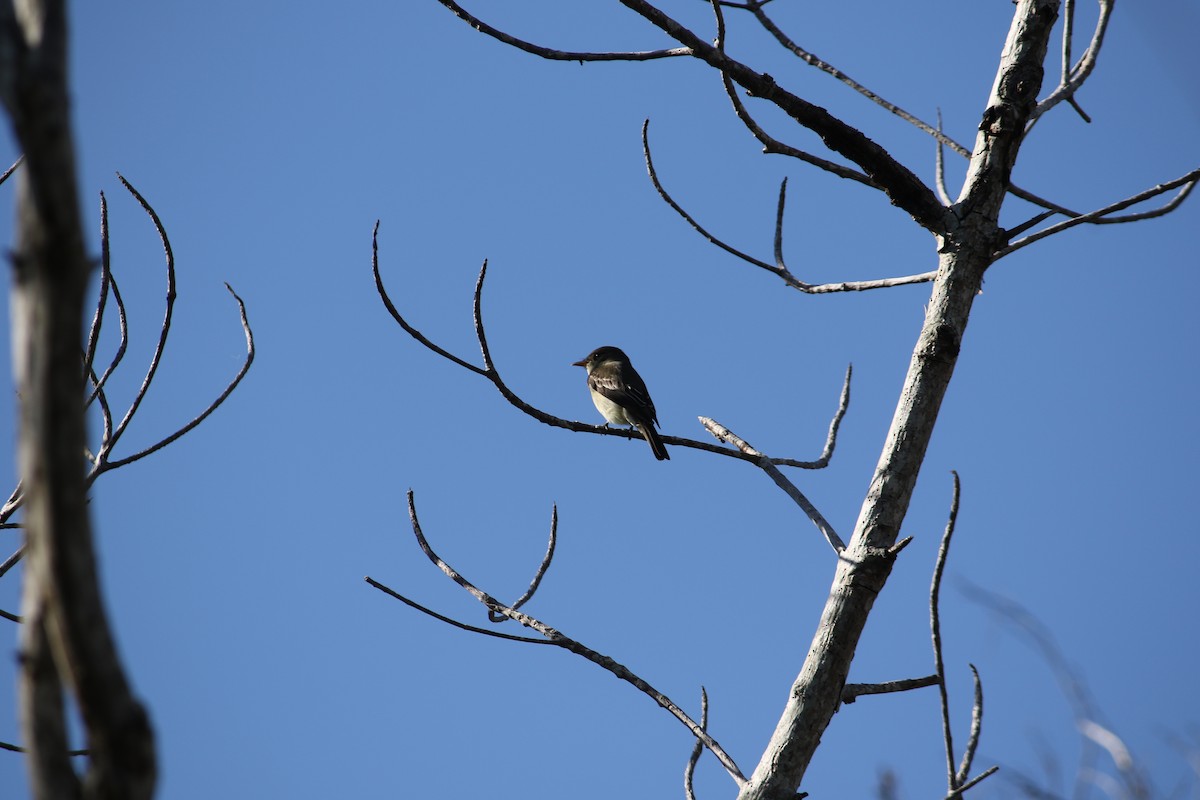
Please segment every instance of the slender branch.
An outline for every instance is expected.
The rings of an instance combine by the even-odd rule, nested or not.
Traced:
[[[199,414],[190,421],[166,437],[138,452],[123,458],[110,461],[106,460],[96,468],[88,478],[92,481],[105,471],[117,468],[141,459],[167,446],[197,427],[225,402],[249,371],[256,353],[253,335],[249,322],[244,302],[227,282],[225,287],[237,304],[247,351],[241,367],[222,392]]]
[[[6,742],[0,741],[0,750],[4,750],[19,753],[27,753],[26,748]],[[67,755],[73,757],[90,755],[90,751],[86,749],[76,749],[67,751]]]
[[[938,685],[939,680],[937,675],[930,675],[919,678],[905,679],[880,683],[847,683],[841,694],[841,703],[846,704],[854,703],[859,696],[901,692]]]
[[[693,784],[694,770],[703,752],[703,744],[698,738],[693,747],[685,768],[684,781],[685,795],[688,800],[696,800]],[[701,685],[701,714],[700,725],[701,729],[707,731],[708,717],[708,699],[706,689]]]
[[[368,584],[390,596],[427,615],[460,629],[493,637],[507,640],[542,645],[549,645],[554,643],[547,640],[530,637],[517,636],[467,624],[441,614],[426,607],[412,600],[366,575],[365,580]]]
[[[880,188],[869,177],[858,171],[779,141],[766,132],[749,113],[738,94],[733,83],[727,75],[722,74],[723,85],[738,118],[763,146],[763,153],[788,156],[817,167],[838,177],[854,181],[873,188]]]
[[[923,121],[854,80],[837,68],[802,48],[786,35],[763,10],[763,3],[755,3],[748,8],[761,25],[786,49],[809,65],[833,77],[871,101],[932,137],[941,145],[949,146],[963,157],[970,157],[970,150],[944,134],[941,129],[940,120],[936,128]]]
[[[0,563],[0,578],[13,567],[20,562],[25,551],[25,546],[21,545],[2,563]]]
[[[648,140],[649,119],[642,126],[643,151],[649,176],[659,196],[696,231],[708,241],[728,253],[752,265],[765,270],[779,277],[789,286],[805,293],[812,294],[869,290],[932,281],[937,272],[929,272],[917,275],[875,280],[818,284],[809,284],[796,277],[787,267],[783,258],[782,231],[786,194],[786,178],[781,184],[776,213],[774,242],[775,264],[763,261],[731,246],[712,234],[679,205],[663,185],[659,178],[652,158]]]
[[[948,770],[948,789],[953,792],[959,785],[955,768],[948,695],[946,684],[940,625],[939,605],[940,587],[959,508],[961,486],[958,473],[953,471],[953,491],[949,517],[938,551],[930,593],[930,621],[935,663],[935,671],[938,681],[943,733]]]
[[[944,143],[940,138],[936,141],[935,154],[935,186],[939,197],[944,205],[948,206],[952,204],[952,200],[945,182]],[[937,129],[940,134],[942,128],[942,115],[939,107],[937,111]]]
[[[698,417],[701,424],[719,441],[731,443],[742,452],[757,458],[756,464],[790,497],[795,501],[826,538],[826,540],[837,554],[841,554],[845,549],[845,545],[832,526],[819,511],[796,486],[781,473],[768,457],[764,456],[724,426],[707,417]]]
[[[983,696],[982,685],[978,671],[973,664],[968,664],[972,673],[974,686],[974,698],[972,708],[972,717],[968,743],[956,775],[957,785],[961,786],[965,784],[970,773],[970,770],[981,735],[982,729],[983,707]]]
[[[775,105],[803,126],[815,132],[830,149],[858,165],[871,181],[880,187],[895,205],[907,212],[923,227],[936,234],[945,233],[947,216],[936,196],[919,178],[863,133],[821,108],[778,86],[774,79],[730,57],[645,0],[620,0],[623,4],[680,43],[684,48],[653,52],[658,56],[691,55],[724,73],[750,93]],[[533,45],[503,34],[468,14],[450,0],[438,0],[444,5],[481,32],[539,56],[567,60],[628,60],[629,54],[562,53]]]
[[[513,620],[542,634],[550,643],[576,654],[612,673],[616,677],[629,683],[652,699],[688,728],[722,764],[739,787],[745,783],[745,777],[732,759],[716,741],[678,706],[666,696],[637,675],[611,658],[589,648],[537,619],[504,604],[476,587],[435,553],[424,536],[416,512],[413,491],[407,493],[408,509],[413,532],[418,544],[429,560],[451,579],[490,610],[501,613]]]
[[[384,287],[379,269],[378,252],[378,221],[373,234],[373,253],[372,264],[377,290],[386,308],[403,330],[431,351],[488,380],[509,403],[525,414],[547,425],[572,431],[631,439],[640,439],[641,435],[635,431],[567,420],[548,413],[530,404],[516,394],[504,381],[492,358],[487,342],[482,312],[481,298],[488,262],[484,262],[476,282],[473,297],[473,321],[484,362],[484,367],[477,366],[436,345],[401,315]],[[759,457],[707,442],[662,434],[663,441],[674,446],[687,447],[754,463],[758,463]],[[828,441],[821,461],[811,461],[772,457],[769,461],[778,466],[788,466],[803,469],[820,469],[826,467],[833,448]],[[831,433],[836,435],[835,425],[831,425]],[[835,422],[840,422],[840,415],[836,415]]]
[[[107,301],[109,282],[111,276],[107,202],[104,193],[100,191],[101,247],[101,278],[97,300],[86,342],[83,367],[85,376],[91,374]]]
[[[945,800],[959,800],[965,792],[993,774],[999,770],[999,766],[992,766],[974,778],[969,780],[964,783],[956,790],[952,791],[946,796]]]
[[[20,155],[0,176],[0,186],[20,167],[24,160],[24,155]]]
[[[538,45],[522,40],[498,30],[470,14],[452,0],[437,0],[444,6],[469,25],[482,33],[525,52],[550,60],[585,62],[626,61],[644,61],[657,59],[692,55],[691,51],[686,47],[647,51],[621,52],[583,52],[563,51]]]
[[[170,330],[176,293],[175,273],[173,252],[165,229],[158,215],[145,199],[119,172],[117,177],[148,214],[159,236],[163,246],[166,264],[167,284],[164,318],[160,328],[159,338],[143,381],[124,416],[107,439],[103,443],[97,456],[98,468],[103,469],[103,465],[112,449],[121,437],[140,406],[152,382],[162,358]]]
[[[104,426],[101,442],[107,442],[112,436],[112,415],[104,396],[104,388],[108,380],[120,364],[126,354],[129,338],[127,312],[116,278],[112,273],[108,259],[108,249],[106,205],[103,209],[105,215],[102,219],[102,250],[103,256],[101,262],[102,286],[110,289],[117,307],[119,335],[118,347],[100,379],[92,381],[93,388],[85,404],[85,409],[99,397],[104,413]]]
[[[515,602],[511,606],[514,610],[518,609],[533,597],[550,565],[555,551],[556,545],[558,517],[556,503],[552,509],[552,516],[549,540],[546,552],[526,592]],[[489,610],[489,620],[494,623],[499,623],[509,619],[503,615]]]
[[[1031,114],[1026,125],[1027,132],[1040,117],[1059,103],[1065,100],[1073,101],[1075,93],[1086,81],[1095,68],[1114,6],[1114,0],[1098,0],[1099,12],[1096,27],[1089,45],[1079,60],[1062,79],[1058,87],[1047,97],[1038,104]],[[1068,25],[1064,27],[1064,39],[1073,35],[1073,22],[1068,12]],[[1070,43],[1064,42],[1064,61],[1070,61]],[[1076,105],[1076,109],[1086,121],[1090,121],[1080,108]],[[1073,3],[1067,2],[1068,11],[1073,10]],[[1064,62],[1064,72],[1068,71]]]
[[[1021,248],[1052,235],[1082,224],[1101,221],[1104,217],[1179,187],[1181,189],[1169,202],[1158,208],[1125,216],[1122,222],[1133,221],[1161,216],[1173,210],[1183,202],[1200,179],[1200,167],[1170,181],[1157,185],[1125,199],[1088,213],[1078,215],[1029,235],[998,250],[993,260],[998,260]],[[1107,222],[1116,222],[1114,218]]]

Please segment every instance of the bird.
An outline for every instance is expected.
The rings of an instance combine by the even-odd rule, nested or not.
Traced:
[[[586,369],[588,386],[593,403],[608,423],[634,426],[648,442],[656,460],[669,460],[669,455],[655,427],[658,423],[655,407],[642,378],[633,367],[627,355],[619,348],[612,346],[603,346],[596,349],[583,359],[572,364]]]

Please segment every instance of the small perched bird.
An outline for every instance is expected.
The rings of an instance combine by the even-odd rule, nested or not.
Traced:
[[[667,461],[670,457],[655,427],[657,423],[656,411],[643,380],[633,367],[625,353],[617,347],[603,346],[595,350],[586,357],[572,365],[584,367],[587,371],[587,381],[593,403],[608,422],[617,425],[629,425],[637,428],[648,442],[656,459]]]

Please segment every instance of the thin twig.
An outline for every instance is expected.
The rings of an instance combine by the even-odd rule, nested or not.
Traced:
[[[407,495],[409,515],[414,535],[423,553],[446,575],[490,610],[501,613],[513,620],[542,634],[550,643],[563,648],[601,667],[620,679],[629,683],[652,699],[688,728],[718,759],[739,787],[745,784],[746,779],[734,761],[715,740],[670,699],[637,675],[611,658],[591,649],[535,618],[514,609],[477,588],[435,553],[424,536],[417,517],[413,492],[410,490]]]
[[[24,154],[21,154],[0,176],[0,184],[3,184],[16,170],[24,162]]]
[[[107,303],[108,290],[110,275],[110,248],[106,194],[101,190],[100,197],[101,240],[101,277],[95,309],[86,342],[83,367],[85,375],[89,375],[92,371],[96,349]]]
[[[121,437],[140,406],[152,382],[162,358],[170,331],[176,294],[175,270],[173,253],[165,228],[156,212],[145,199],[119,172],[117,177],[148,214],[159,236],[163,246],[166,264],[167,284],[164,318],[160,328],[159,338],[143,381],[124,416],[114,429],[111,435],[103,442],[97,455],[97,469],[103,470],[109,454]]]
[[[199,414],[190,421],[169,435],[142,450],[127,457],[106,462],[89,479],[94,480],[101,472],[117,468],[141,459],[167,446],[197,427],[225,402],[248,372],[254,360],[256,352],[252,330],[250,326],[244,302],[228,283],[224,285],[237,304],[241,323],[246,343],[246,355],[239,370],[219,395]]]
[[[817,527],[837,554],[841,554],[845,549],[845,545],[832,526],[819,511],[795,485],[783,475],[770,459],[764,456],[726,427],[707,417],[699,417],[700,423],[716,438],[720,441],[733,444],[739,451],[758,458],[756,464],[790,497],[794,500]]]
[[[965,792],[993,774],[999,770],[999,766],[992,766],[974,778],[969,780],[964,783],[956,790],[952,791],[946,796],[945,800],[959,800]]]
[[[6,742],[0,740],[0,750],[4,750],[12,752],[21,753],[27,752],[24,747]],[[74,757],[79,756],[85,756],[90,755],[90,750],[86,749],[77,749],[68,751],[67,755]]]
[[[451,0],[437,0],[444,6],[461,19],[480,32],[525,52],[550,60],[585,62],[624,61],[641,61],[691,55],[691,50],[685,47],[648,51],[620,52],[584,52],[562,51],[533,44],[500,31],[470,14]]]
[[[930,593],[930,613],[932,640],[935,660],[935,671],[938,681],[943,731],[948,770],[948,788],[952,792],[958,788],[958,782],[954,761],[954,752],[940,628],[939,604],[940,586],[956,522],[960,498],[960,480],[956,470],[953,474],[953,491],[949,517],[937,556]]]
[[[957,772],[957,784],[963,786],[967,780],[982,732],[983,704],[983,693],[981,680],[977,668],[972,664],[968,664],[972,673],[974,686],[974,696],[972,708],[972,718],[968,742]]]
[[[831,283],[825,284],[809,284],[799,279],[787,268],[782,255],[782,227],[786,196],[786,178],[781,184],[777,207],[774,243],[775,260],[773,264],[756,258],[728,244],[711,233],[678,204],[659,179],[652,157],[648,141],[648,119],[643,122],[642,133],[643,152],[649,176],[659,196],[696,231],[708,241],[726,252],[752,265],[765,270],[779,277],[789,286],[805,293],[812,294],[869,290],[932,281],[937,272],[929,272],[916,275],[875,280]]]
[[[725,90],[740,121],[763,146],[763,153],[788,156],[804,162],[842,178],[854,181],[878,190],[878,185],[863,173],[779,141],[766,132],[750,114],[741,100],[730,77],[722,73],[722,79]]]
[[[1125,222],[1161,216],[1173,210],[1188,196],[1200,178],[1200,167],[1170,181],[1157,185],[1125,199],[1088,213],[1078,215],[1029,235],[998,250],[995,255],[994,261],[1004,257],[1021,248],[1052,235],[1081,224],[1098,222],[1109,215],[1176,188],[1182,187],[1175,197],[1159,208],[1124,216],[1120,221]],[[1109,218],[1108,222],[1117,221]]]
[[[538,588],[552,561],[556,546],[558,516],[556,503],[552,508],[552,516],[550,534],[547,549],[533,579],[525,593],[515,602],[510,606],[514,609],[518,609],[533,597]],[[499,623],[508,619],[507,617],[488,610],[489,620],[494,623]]]
[[[694,770],[704,749],[702,741],[697,740],[694,744],[689,758],[685,767],[684,784],[686,800],[696,800],[693,784]],[[701,686],[701,713],[700,726],[702,730],[707,730],[708,718],[708,699],[705,687]]]
[[[942,133],[940,122],[936,129],[905,110],[881,97],[830,64],[802,48],[787,36],[762,9],[762,2],[748,6],[751,12],[763,27],[785,48],[809,65],[833,77],[871,101],[932,137],[940,143],[953,149],[962,156],[970,158],[970,150]]]
[[[880,683],[847,683],[843,689],[840,701],[844,704],[853,704],[859,696],[901,692],[938,685],[939,681],[937,675],[930,675],[919,678],[907,679]]]
[[[1060,102],[1072,99],[1077,91],[1086,81],[1095,68],[1114,5],[1114,0],[1099,0],[1099,13],[1095,30],[1089,45],[1077,63],[1070,68],[1069,72],[1054,91],[1037,105],[1031,113],[1026,125],[1027,132],[1036,123],[1039,118]],[[1069,59],[1070,55],[1069,43],[1064,46],[1065,58]],[[1068,36],[1068,31],[1064,29],[1064,36]],[[1082,109],[1075,108],[1082,114]]]
[[[944,144],[940,137],[936,140],[935,157],[935,187],[944,205],[949,206],[953,203],[945,183]],[[942,116],[940,106],[937,110],[937,132],[942,132]]]
[[[427,615],[460,629],[502,639],[541,645],[549,645],[553,643],[545,639],[517,636],[467,624],[441,614],[426,607],[412,600],[367,575],[364,580],[370,585],[415,609]]]
[[[22,489],[23,485],[23,481],[18,481],[9,497],[0,508],[0,523],[6,522],[24,502],[24,497]]]
[[[105,255],[101,263],[102,274],[106,276],[103,281],[111,292],[117,307],[118,317],[119,338],[118,347],[101,377],[93,382],[93,388],[85,404],[85,409],[98,399],[101,403],[104,415],[104,426],[101,442],[107,442],[111,438],[113,426],[111,410],[108,406],[104,393],[104,388],[108,380],[121,363],[127,351],[129,336],[127,312],[117,281],[107,261],[107,227],[106,220],[102,220],[102,251]]]
[[[25,551],[25,547],[22,543],[0,566],[0,577],[7,573],[12,567],[19,563],[23,556]]]

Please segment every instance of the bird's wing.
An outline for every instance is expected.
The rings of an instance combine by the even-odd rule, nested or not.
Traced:
[[[657,424],[656,410],[643,381],[635,370],[623,369],[616,375],[589,375],[588,382],[590,388],[625,409],[636,419],[648,424]]]

